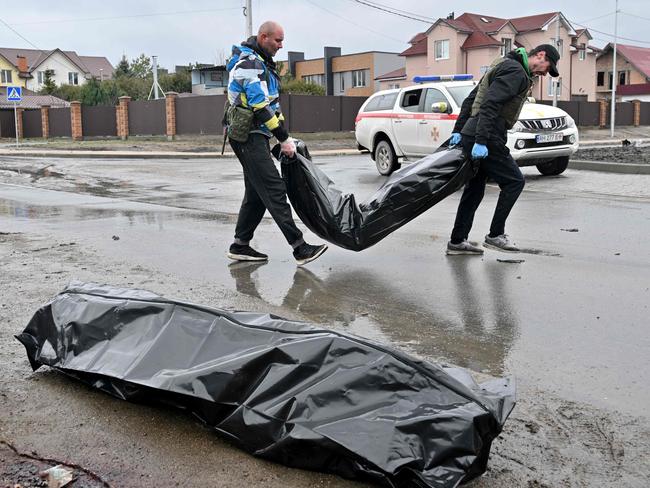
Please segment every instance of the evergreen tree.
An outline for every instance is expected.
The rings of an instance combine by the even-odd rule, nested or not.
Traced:
[[[44,76],[45,77],[42,89],[41,88],[41,93],[50,94],[54,93],[57,89],[57,85],[52,78],[54,74],[53,70],[49,69],[45,71]]]
[[[123,55],[122,58],[115,68],[114,73],[115,78],[123,76],[131,76],[131,67],[128,60],[127,61],[126,55]]]

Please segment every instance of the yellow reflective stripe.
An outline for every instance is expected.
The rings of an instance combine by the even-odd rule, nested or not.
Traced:
[[[278,117],[278,118],[280,121],[284,121],[285,119],[283,114],[281,112]]]
[[[257,104],[253,104],[251,105],[253,109],[254,110],[258,110],[266,107],[269,104],[265,101]]]
[[[242,105],[243,107],[247,107],[248,106],[247,102],[247,98],[245,94],[245,93],[242,92],[240,95],[241,101],[242,101]]]
[[[272,118],[265,122],[265,126],[271,131],[277,128],[280,124],[277,116],[274,115]]]

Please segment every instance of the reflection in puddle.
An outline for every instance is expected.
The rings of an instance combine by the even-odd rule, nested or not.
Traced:
[[[506,358],[518,333],[518,318],[509,301],[508,283],[516,279],[516,269],[498,264],[461,258],[448,261],[447,276],[436,276],[437,299],[425,286],[414,286],[410,289],[403,289],[387,279],[386,275],[367,270],[330,271],[323,279],[305,268],[296,268],[288,286],[283,285],[283,271],[264,266],[268,263],[233,263],[228,267],[236,288],[240,293],[260,299],[270,304],[297,311],[310,321],[388,344],[397,345],[429,358],[440,358],[461,366],[494,374],[503,374]],[[270,288],[266,285],[270,282],[274,285]]]

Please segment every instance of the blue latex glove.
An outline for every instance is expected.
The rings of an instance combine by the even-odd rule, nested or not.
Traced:
[[[475,143],[472,149],[471,154],[472,158],[475,159],[482,159],[487,157],[488,155],[488,150],[487,146],[477,143]]]
[[[461,141],[461,134],[459,133],[452,133],[451,136],[449,144],[450,146],[454,146],[458,145]]]

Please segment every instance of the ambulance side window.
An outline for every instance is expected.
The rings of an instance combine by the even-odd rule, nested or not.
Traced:
[[[424,104],[424,112],[429,113],[433,113],[432,106],[435,103],[443,102],[447,105],[448,111],[452,110],[448,100],[444,94],[440,90],[433,88],[428,88],[426,94]]]
[[[398,93],[396,92],[394,93],[386,94],[381,97],[377,111],[378,110],[389,110],[393,109]]]
[[[402,99],[401,104],[402,109],[412,112],[417,112],[419,111],[422,89],[417,89],[404,92]]]

